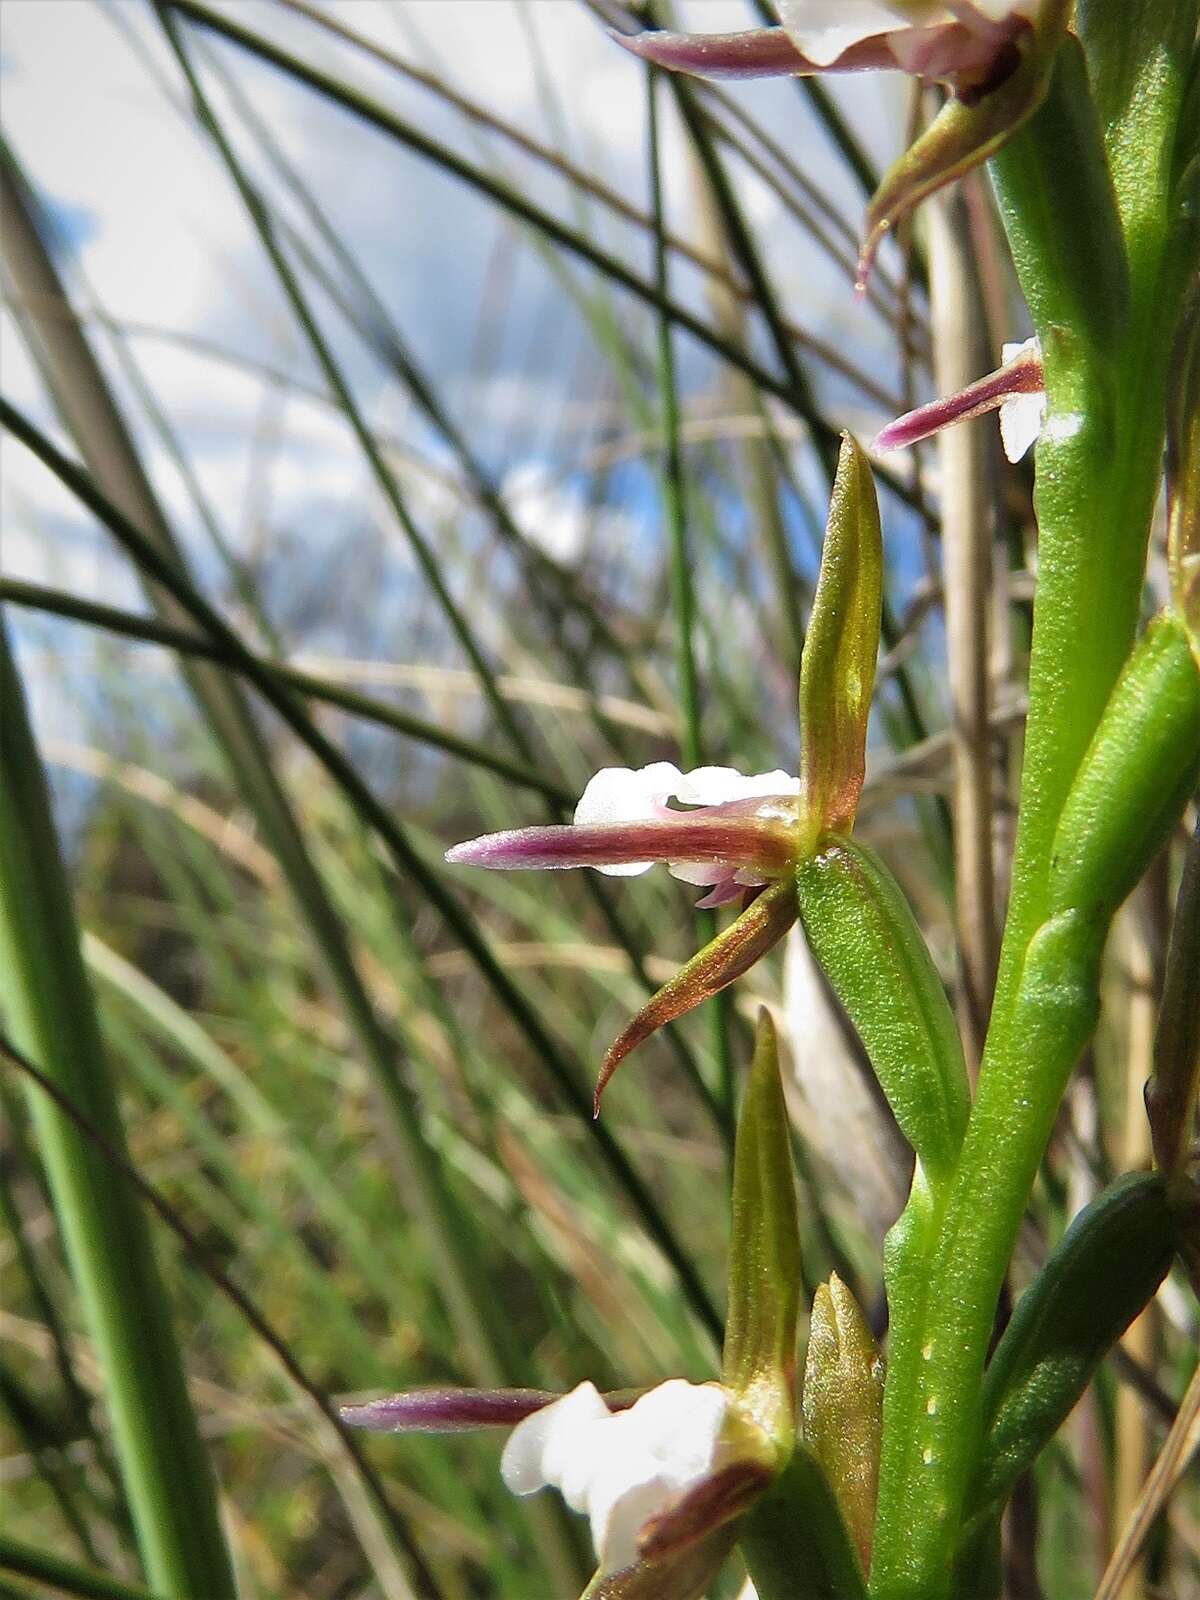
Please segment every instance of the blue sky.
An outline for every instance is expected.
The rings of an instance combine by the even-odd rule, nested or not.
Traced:
[[[134,331],[129,348],[179,436],[231,544],[255,552],[277,540],[281,560],[305,551],[319,572],[335,570],[340,549],[382,518],[356,445],[339,418],[305,391],[319,380],[237,199],[207,142],[179,112],[180,83],[148,9],[137,0],[9,0],[2,34],[5,133],[65,232],[72,288]],[[597,367],[585,325],[566,311],[552,272],[528,248],[508,248],[495,212],[424,162],[268,70],[221,46],[218,53],[306,179],[480,452],[501,480],[530,531],[567,559],[596,544],[633,550],[652,515],[644,474],[618,474],[618,502],[595,509],[582,498],[602,395],[577,384]],[[356,29],[418,62],[440,68],[465,91],[645,203],[643,73],[573,0],[355,0],[326,7]],[[137,592],[121,560],[43,471],[8,440],[1,446],[5,570],[135,605]],[[765,186],[747,175],[738,195],[770,249],[781,294],[794,319],[859,356],[892,387],[888,334],[791,223]],[[261,0],[241,0],[225,9],[358,85],[476,160],[480,145],[424,91]],[[854,188],[787,82],[738,87],[807,170],[854,215]],[[439,448],[371,354],[326,315],[325,322],[367,414],[438,462]],[[905,88],[898,80],[873,77],[837,89],[879,161],[895,151]],[[49,425],[51,417],[9,313],[0,318],[0,362],[5,393]],[[667,186],[673,226],[696,232],[695,180],[672,118],[665,125]],[[195,510],[163,451],[142,426],[147,457],[165,505],[196,544]],[[708,29],[745,25],[751,11],[734,0],[704,0],[679,8],[683,21]],[[573,214],[556,179],[504,152],[505,166],[542,204]],[[714,365],[680,340],[684,385],[701,416]],[[597,236],[643,272],[649,269],[645,242],[605,217]],[[531,40],[560,96],[558,120],[546,117]],[[410,487],[419,511],[444,512],[436,487],[423,477]],[[500,292],[504,303],[481,352],[481,307]],[[286,396],[251,364],[261,362],[299,382]],[[698,275],[681,273],[676,292],[704,307]],[[883,419],[860,408],[845,419],[865,433]],[[389,577],[403,586],[404,558],[388,544]],[[236,361],[218,361],[198,345],[231,352]],[[357,643],[383,649],[381,629]],[[243,136],[238,146],[253,166],[253,143]],[[642,315],[618,298],[620,319]],[[263,471],[262,438],[270,436],[269,470]],[[333,639],[297,641],[332,649]]]

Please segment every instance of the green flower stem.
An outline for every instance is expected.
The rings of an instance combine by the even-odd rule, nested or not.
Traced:
[[[997,1301],[1022,1215],[1069,1075],[1094,1026],[1098,1008],[1097,969],[1107,918],[1092,907],[1051,908],[1051,864],[1063,805],[1132,642],[1138,612],[1150,518],[1159,480],[1167,362],[1184,276],[1170,249],[1170,160],[1162,157],[1182,92],[1188,54],[1181,30],[1147,14],[1141,23],[1158,26],[1155,74],[1134,102],[1146,134],[1135,181],[1154,192],[1131,210],[1115,193],[1079,47],[1063,46],[1044,107],[991,165],[1018,272],[1044,349],[1049,415],[1037,456],[1039,567],[1018,844],[997,996],[975,1103],[927,1274],[917,1345],[922,1369],[905,1416],[888,1416],[871,1588],[881,1600],[935,1600],[948,1592],[966,1482],[977,1446],[980,1384]],[[1111,121],[1104,132],[1111,148],[1122,140]],[[1158,96],[1158,116],[1148,116],[1145,102]],[[1115,175],[1132,183],[1129,159]]]
[[[127,1186],[115,1181],[101,1155],[42,1093],[30,1090],[29,1101],[81,1307],[103,1371],[115,1446],[149,1580],[170,1595],[233,1599],[233,1578],[218,1519],[215,1482],[189,1400],[168,1297],[158,1274],[143,1211]],[[117,1102],[80,953],[78,931],[51,817],[50,800],[5,631],[0,623],[0,941],[0,996],[13,1036],[121,1151],[125,1146]]]

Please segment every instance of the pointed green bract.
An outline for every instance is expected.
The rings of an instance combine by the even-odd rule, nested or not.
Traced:
[[[812,1450],[799,1440],[786,1468],[748,1516],[738,1542],[760,1600],[867,1600],[867,1590],[859,1560],[828,1478]]]
[[[816,589],[801,661],[800,685],[801,761],[801,825],[810,848],[823,831],[848,831],[852,825],[863,783],[866,735],[878,654],[882,590],[882,541],[877,499],[868,459],[850,434],[843,434]]]
[[[904,895],[875,853],[850,840],[839,840],[819,854],[801,862],[796,872],[800,915],[810,947],[858,1033],[900,1127],[935,1186],[942,1186],[958,1153],[967,1119],[969,1093],[962,1047],[944,989]]]
[[[779,1070],[776,1034],[768,1013],[760,1012],[755,1052],[737,1130],[733,1178],[729,1292],[722,1375],[723,1382],[738,1395],[743,1409],[770,1436],[782,1454],[791,1448],[795,1424],[795,1348],[800,1275],[800,1246],[788,1119]]]
[[[882,1426],[883,1366],[876,1344],[854,1295],[835,1273],[827,1285],[818,1286],[813,1304],[805,1371],[802,1407],[805,1440],[823,1466],[866,1570],[869,1566],[874,1523]]]

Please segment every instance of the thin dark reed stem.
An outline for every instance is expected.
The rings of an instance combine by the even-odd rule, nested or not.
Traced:
[[[489,746],[458,736],[441,724],[430,723],[392,705],[283,662],[256,656],[260,668],[307,698],[338,707],[353,716],[390,729],[490,771],[506,781],[538,793],[562,806],[574,798],[564,787],[535,769],[499,754]],[[20,580],[0,578],[0,600],[61,616],[138,641],[162,646],[189,657],[218,662],[244,677],[244,666],[217,642],[156,619],[140,616],[53,588]]]

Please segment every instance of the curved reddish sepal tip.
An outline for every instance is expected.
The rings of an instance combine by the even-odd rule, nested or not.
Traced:
[[[776,27],[723,34],[695,34],[649,31],[627,36],[611,30],[609,35],[629,52],[663,69],[718,79],[743,79],[800,74],[812,70],[811,63],[797,50],[784,29]]]
[[[403,1392],[361,1405],[340,1407],[341,1419],[349,1426],[376,1431],[405,1432],[456,1432],[491,1426],[511,1427],[560,1397],[555,1393],[531,1389],[480,1390],[452,1388],[423,1388]]]
[[[729,985],[748,970],[781,939],[798,916],[795,884],[790,877],[778,880],[762,892],[733,923],[692,958],[651,999],[622,1032],[606,1054],[594,1092],[593,1115],[598,1118],[604,1089],[623,1060],[643,1041],[668,1022],[673,1021]]]
[[[748,1459],[733,1462],[682,1493],[644,1524],[638,1536],[638,1554],[643,1561],[657,1563],[679,1555],[697,1545],[718,1527],[745,1512],[771,1483],[775,1471],[765,1461]]]

